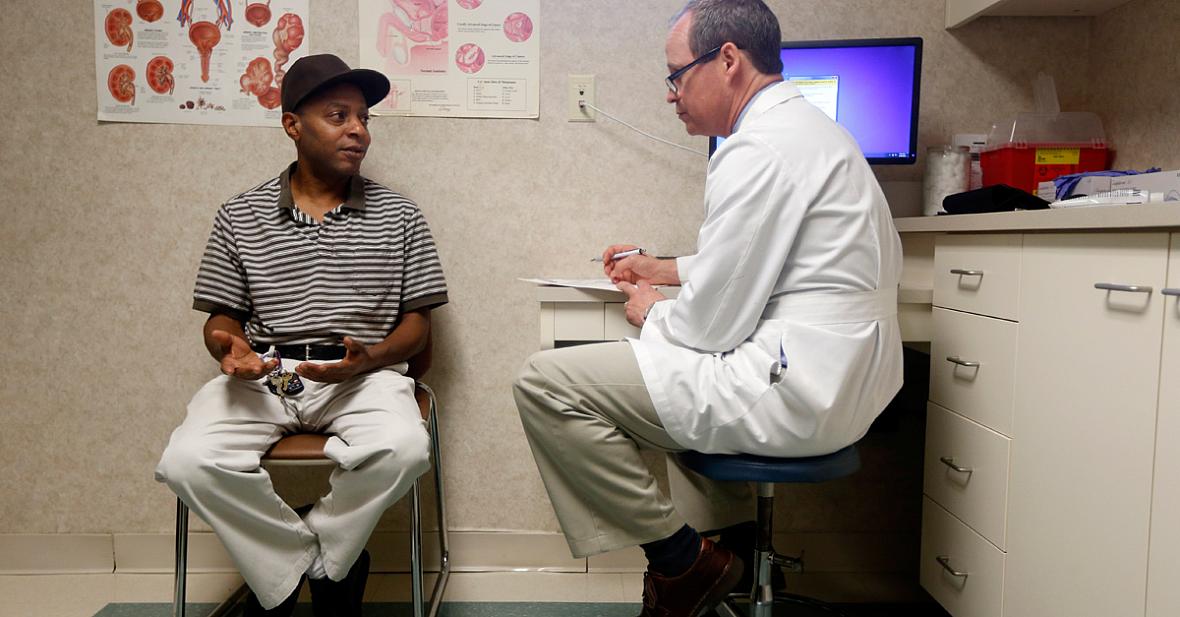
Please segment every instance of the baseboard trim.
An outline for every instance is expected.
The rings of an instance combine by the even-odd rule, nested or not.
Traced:
[[[113,573],[116,564],[112,534],[0,534],[0,574],[28,575],[49,574],[92,574]]]
[[[174,565],[174,538],[172,534],[0,534],[0,575],[105,573],[134,574],[172,573]],[[626,549],[582,559],[571,558],[564,536],[554,533],[483,531],[453,531],[448,534],[451,569],[455,572],[512,572],[623,573],[644,571],[645,561],[639,548]],[[775,535],[775,546],[784,554],[804,554],[808,572],[913,572],[917,537],[899,533],[791,533]],[[387,573],[409,572],[409,532],[377,531],[367,544],[373,557],[373,571]],[[236,573],[236,567],[215,535],[208,532],[189,533],[188,571],[194,573]],[[436,573],[440,566],[437,531],[424,534],[424,570]]]

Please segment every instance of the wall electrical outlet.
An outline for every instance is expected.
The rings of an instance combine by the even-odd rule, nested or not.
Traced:
[[[596,122],[596,114],[593,109],[580,107],[579,101],[584,101],[590,104],[596,104],[595,97],[595,75],[579,75],[569,74],[568,79],[568,122]]]

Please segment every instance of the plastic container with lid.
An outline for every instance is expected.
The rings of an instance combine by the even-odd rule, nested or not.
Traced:
[[[1106,141],[1101,121],[1096,114],[1089,112],[1058,112],[1054,113],[1020,113],[1014,121],[994,123],[980,158],[983,175],[983,186],[1006,184],[1035,194],[1039,183],[1067,174],[1108,169],[1113,160],[1114,151]]]

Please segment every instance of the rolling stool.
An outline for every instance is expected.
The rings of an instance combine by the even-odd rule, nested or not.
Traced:
[[[754,561],[754,585],[749,593],[751,608],[750,617],[771,617],[775,599],[809,605],[837,614],[842,614],[832,607],[813,599],[786,593],[775,594],[771,586],[772,566],[781,566],[792,572],[803,572],[803,559],[777,554],[772,545],[772,527],[774,483],[817,483],[849,476],[860,468],[860,461],[855,445],[851,445],[832,454],[802,458],[779,458],[750,455],[703,454],[695,451],[682,452],[677,456],[684,466],[705,477],[719,481],[756,482],[758,495],[757,516],[757,533]],[[740,614],[726,601],[716,607],[718,615],[736,617]]]

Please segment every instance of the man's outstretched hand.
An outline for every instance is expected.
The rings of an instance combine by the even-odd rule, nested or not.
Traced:
[[[256,380],[264,376],[278,366],[279,362],[273,358],[264,362],[251,348],[249,344],[242,338],[222,330],[213,330],[210,336],[218,348],[218,354],[220,358],[220,370],[225,375],[245,380]]]
[[[366,346],[350,337],[344,337],[343,342],[346,349],[346,356],[341,360],[334,363],[317,364],[310,362],[302,362],[294,368],[297,375],[310,380],[323,383],[340,383],[356,375],[371,370],[376,367],[375,361]]]

